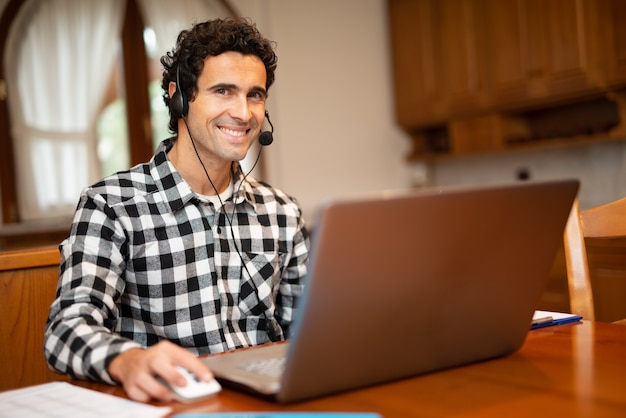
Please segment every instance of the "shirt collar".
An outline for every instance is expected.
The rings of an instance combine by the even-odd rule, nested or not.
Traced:
[[[167,155],[174,142],[171,138],[160,143],[156,150],[155,154],[150,161],[149,166],[150,173],[154,180],[157,188],[162,195],[164,203],[168,206],[170,211],[174,212],[181,209],[189,202],[193,200],[197,200],[198,196],[191,188],[174,167]],[[233,201],[238,205],[246,201],[253,205],[253,195],[252,187],[246,179],[239,163],[233,162],[231,168],[231,172],[234,182],[234,193],[232,197]]]

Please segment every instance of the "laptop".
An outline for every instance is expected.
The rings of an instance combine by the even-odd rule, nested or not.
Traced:
[[[579,186],[575,179],[546,182],[530,182],[466,188],[448,188],[355,199],[333,200],[319,208],[312,236],[307,284],[294,319],[292,338],[286,343],[275,343],[213,355],[202,359],[222,384],[282,402],[294,402],[469,364],[508,355],[520,348],[530,328],[532,318],[563,236],[564,228]],[[274,375],[259,373],[258,366],[282,363],[282,373]]]

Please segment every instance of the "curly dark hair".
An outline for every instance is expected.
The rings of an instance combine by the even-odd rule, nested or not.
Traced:
[[[169,130],[173,133],[178,133],[178,115],[173,114],[170,107],[170,98],[168,92],[169,82],[177,82],[177,71],[179,71],[179,79],[181,91],[188,100],[193,100],[197,92],[197,80],[204,67],[205,59],[209,56],[216,56],[229,51],[239,52],[245,55],[255,55],[261,59],[266,69],[266,91],[273,84],[275,71],[277,66],[277,57],[274,51],[274,43],[263,37],[253,23],[247,19],[217,19],[195,24],[188,30],[184,30],[179,34],[175,48],[162,57],[160,61],[164,69],[162,76],[163,99],[170,112]]]

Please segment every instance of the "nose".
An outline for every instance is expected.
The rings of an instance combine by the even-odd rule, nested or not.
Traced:
[[[252,114],[249,103],[248,104],[248,99],[246,95],[238,95],[236,99],[232,103],[231,109],[230,113],[233,118],[246,122],[250,120],[252,116]]]

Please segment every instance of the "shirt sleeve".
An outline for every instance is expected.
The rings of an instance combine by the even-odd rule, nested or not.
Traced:
[[[123,251],[125,239],[124,232],[116,221],[114,213],[101,196],[91,195],[88,190],[81,197],[69,235],[60,245],[61,259],[56,299],[52,303],[44,337],[44,351],[47,363],[51,369],[76,378],[100,381],[112,384],[116,383],[108,373],[108,366],[114,357],[125,350],[142,346],[113,332],[119,315],[117,302],[125,288],[123,273],[125,266]]]

